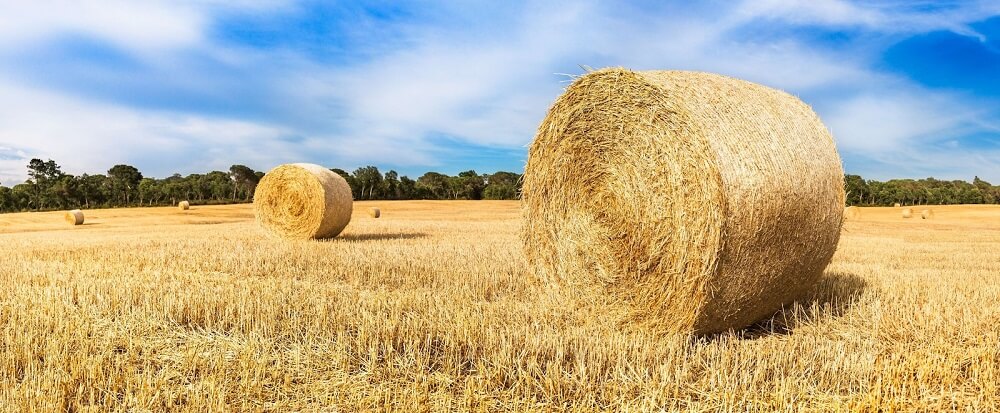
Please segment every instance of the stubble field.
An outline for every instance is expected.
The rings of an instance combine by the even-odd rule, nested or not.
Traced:
[[[902,219],[896,208],[863,208],[860,219],[846,222],[838,251],[818,288],[800,303],[745,331],[707,337],[655,336],[604,321],[599,311],[570,308],[554,298],[527,269],[521,248],[519,203],[479,201],[356,202],[354,219],[342,236],[328,241],[286,241],[266,237],[254,223],[250,205],[198,207],[184,213],[172,208],[87,210],[87,224],[75,228],[63,223],[61,213],[0,214],[0,410],[9,411],[452,411],[863,410],[992,411],[1000,401],[1000,206],[936,206],[934,220]],[[364,212],[371,205],[381,206],[383,218],[371,219]]]

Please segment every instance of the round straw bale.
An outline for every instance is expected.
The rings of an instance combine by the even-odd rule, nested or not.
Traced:
[[[901,212],[902,214],[902,218],[911,218],[912,216],[912,209],[910,208],[903,208]]]
[[[187,201],[182,201],[178,203],[178,209],[183,211],[188,210],[189,210],[190,206],[190,203]]]
[[[319,165],[301,163],[278,166],[267,173],[261,180],[256,189],[253,202],[256,217],[261,226],[273,234],[288,238],[305,239],[329,238],[338,235],[347,225],[351,218],[353,202],[351,189],[345,180],[337,174]]]
[[[557,295],[623,323],[630,322],[658,332],[713,333],[746,326],[771,315],[812,288],[831,259],[839,239],[845,200],[841,162],[831,135],[810,107],[789,94],[745,81],[708,73],[673,71],[634,72],[622,69],[605,69],[589,73],[574,81],[548,112],[531,144],[523,182],[524,238],[527,260]]]
[[[371,209],[370,207],[368,212],[370,217],[375,218],[380,218],[381,214],[380,212],[380,208],[376,207],[372,207]]]
[[[932,219],[934,218],[934,214],[933,210],[929,209],[925,209],[921,211],[921,218],[924,219]]]
[[[860,210],[861,209],[856,206],[845,207],[844,214],[844,218],[848,220],[854,220],[859,219],[861,215]]]
[[[74,225],[82,225],[84,222],[84,215],[82,211],[77,209],[78,210],[73,210],[66,212],[64,218],[69,224]]]
[[[897,208],[901,206],[901,204],[899,203],[895,203],[894,206],[895,207]]]

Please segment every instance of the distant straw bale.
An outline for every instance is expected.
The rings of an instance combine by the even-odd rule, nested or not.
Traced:
[[[855,220],[860,218],[861,214],[860,208],[856,206],[845,207],[844,214],[844,218],[848,220]]]
[[[65,213],[64,218],[68,223],[75,226],[78,225],[83,225],[85,217],[82,211],[78,209],[72,210]]]
[[[929,209],[923,209],[921,212],[921,218],[924,219],[932,219],[934,218],[934,214],[933,210]]]
[[[901,204],[900,203],[896,203],[895,202],[894,207],[898,207],[897,208],[901,206]]]
[[[187,201],[182,201],[178,203],[178,209],[182,211],[190,210],[189,209],[190,207],[190,203]]]
[[[745,326],[769,316],[813,287],[837,248],[844,211],[843,169],[831,135],[810,107],[789,94],[752,83],[714,74],[676,71],[635,72],[622,69],[606,69],[589,73],[575,80],[551,107],[530,147],[523,183],[525,253],[531,266],[565,301],[602,309],[598,313],[660,332],[712,333]]]
[[[350,222],[353,205],[352,193],[348,184],[341,176],[319,165],[301,163],[278,166],[267,173],[261,180],[256,189],[253,202],[256,218],[260,225],[271,233],[285,238],[306,239],[315,239],[336,237]]]
[[[374,207],[370,208],[368,212],[370,217],[375,218],[380,218],[381,215],[380,208]]]
[[[905,208],[901,210],[902,214],[902,218],[911,218],[912,216],[912,209],[910,208]]]

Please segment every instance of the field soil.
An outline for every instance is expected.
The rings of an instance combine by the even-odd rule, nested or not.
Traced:
[[[527,269],[520,242],[520,207],[517,202],[491,201],[355,202],[354,218],[341,237],[322,241],[290,241],[268,237],[254,222],[251,205],[88,210],[84,226],[67,225],[61,212],[0,214],[0,411],[541,411],[775,411],[883,410],[888,411],[997,411],[1000,392],[1000,206],[934,206],[934,219],[922,220],[917,206],[913,218],[902,219],[900,208],[861,208],[859,218],[845,222],[839,249],[820,283],[802,300],[749,329],[705,337],[650,335],[631,326],[606,322],[599,309],[571,307],[560,301]],[[379,220],[366,215],[370,206],[382,208]]]

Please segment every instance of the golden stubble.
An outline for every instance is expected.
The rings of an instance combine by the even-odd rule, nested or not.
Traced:
[[[847,221],[833,262],[807,299],[744,331],[699,338],[683,335],[655,335],[609,323],[602,312],[560,301],[527,267],[519,238],[520,208],[517,202],[461,201],[356,202],[351,223],[339,237],[324,241],[296,241],[267,237],[254,221],[251,206],[201,206],[182,213],[175,208],[89,210],[86,225],[67,227],[60,212],[0,215],[0,329],[0,411],[658,411],[666,411],[995,410],[1000,390],[1000,282],[1000,206],[936,206],[934,220],[901,219],[897,208],[862,208],[859,219]],[[367,209],[376,205],[385,213],[378,219],[367,217]]]

